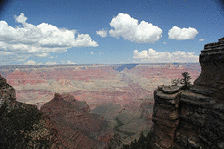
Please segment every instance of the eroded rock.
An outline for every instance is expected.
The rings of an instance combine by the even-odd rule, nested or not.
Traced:
[[[195,81],[193,86],[188,90],[181,91],[178,87],[167,86],[160,86],[154,93],[154,97],[155,101],[152,121],[154,122],[153,129],[155,135],[154,140],[156,144],[165,149],[170,148],[175,145],[180,148],[209,149],[213,148],[216,149],[223,149],[224,147],[224,75],[224,37],[217,42],[206,44],[203,51],[201,51],[200,60],[202,71],[199,78]]]
[[[49,102],[45,104],[41,107],[41,111],[48,115],[51,121],[55,126],[58,131],[60,138],[61,142],[65,142],[64,144],[65,148],[80,149],[80,148],[91,149],[97,149],[106,148],[108,143],[109,143],[113,136],[113,129],[107,128],[108,122],[98,115],[89,113],[89,106],[84,102],[80,101],[76,101],[72,95],[65,93],[61,95],[56,93],[54,98]]]

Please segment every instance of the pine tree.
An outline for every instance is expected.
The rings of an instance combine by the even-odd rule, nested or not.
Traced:
[[[184,72],[183,74],[182,72],[183,79],[181,79],[180,84],[184,85],[182,87],[183,91],[184,90],[190,89],[189,88],[191,84],[190,80],[191,78],[188,72]]]

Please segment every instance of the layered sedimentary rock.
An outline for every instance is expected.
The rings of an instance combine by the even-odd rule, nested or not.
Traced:
[[[50,117],[50,121],[54,124],[54,126],[58,131],[58,136],[60,136],[59,140],[63,143],[64,148],[80,149],[83,148],[88,149],[97,148],[95,149],[105,148],[112,138],[113,134],[113,130],[107,128],[108,124],[104,119],[97,115],[89,113],[89,106],[84,102],[80,101],[76,101],[72,95],[68,94],[64,94],[60,95],[61,94],[56,93],[54,98],[52,100],[41,107],[41,111],[45,113]]]
[[[202,69],[200,76],[195,80],[194,84],[201,87],[208,88],[209,88],[209,90],[213,91],[212,97],[223,99],[224,93],[224,38],[221,39],[219,39],[219,42],[209,43],[204,46],[204,50],[201,51],[200,57],[199,61],[200,60],[201,69]]]
[[[153,118],[154,125],[153,126],[153,131],[155,135],[154,140],[157,145],[163,148],[171,148],[175,146],[182,148],[193,148],[198,149],[205,148],[224,149],[224,37],[217,42],[206,44],[203,51],[201,51],[200,59],[200,63],[202,70],[200,76],[188,90],[181,90],[181,88],[177,86],[165,86],[159,87],[154,93],[154,97],[155,101],[154,105]]]

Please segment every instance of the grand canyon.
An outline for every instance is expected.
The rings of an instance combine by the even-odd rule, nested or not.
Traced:
[[[170,85],[173,79],[182,78],[182,72],[188,72],[191,76],[191,83],[199,76],[201,70],[199,63],[166,63],[164,64],[130,64],[108,65],[46,65],[35,66],[29,65],[1,66],[0,71],[3,77],[7,79],[7,83],[14,87],[16,94],[16,101],[28,104],[35,104],[38,108],[52,116],[52,120],[55,124],[61,136],[70,136],[71,139],[62,139],[70,146],[76,146],[76,148],[104,148],[109,142],[112,148],[121,148],[123,144],[128,144],[135,139],[138,139],[141,132],[147,133],[151,130],[152,124],[152,117],[154,100],[153,97],[153,92],[159,85]],[[68,133],[73,131],[74,136]],[[89,145],[86,145],[86,139]]]
[[[51,136],[56,140],[51,147],[82,149],[103,149],[114,148],[112,149],[128,148],[128,145],[145,148],[149,141],[142,141],[147,134],[151,134],[150,140],[156,148],[170,149],[179,148],[200,148],[207,149],[212,148],[223,149],[224,145],[223,139],[224,135],[223,115],[224,111],[223,97],[224,93],[223,80],[223,48],[224,38],[220,38],[217,42],[206,44],[201,52],[199,59],[200,63],[182,64],[175,63],[169,64],[137,64],[103,65],[64,65],[42,66],[2,66],[0,78],[0,101],[1,119],[4,118],[5,107],[10,111],[14,109],[36,110],[42,112],[46,119],[45,125],[47,126],[39,136],[40,138],[50,134],[50,130],[55,130],[54,136]],[[0,134],[4,136],[10,128],[3,124],[8,121],[6,116],[6,121],[1,121],[1,129],[6,129],[5,133]],[[34,140],[39,131],[34,129],[28,133]],[[11,140],[2,140],[3,147],[8,145]],[[21,110],[14,114],[20,116]],[[40,122],[34,126],[41,126]],[[174,79],[181,78],[179,82]],[[25,124],[30,120],[21,122]],[[32,116],[35,113],[27,114]],[[32,138],[28,144],[32,143]],[[39,143],[34,143],[34,147]],[[22,115],[22,119],[26,115]],[[8,103],[8,108],[5,103]]]

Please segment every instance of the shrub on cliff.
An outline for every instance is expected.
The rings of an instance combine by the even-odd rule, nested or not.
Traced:
[[[50,129],[46,127],[46,123],[45,118],[42,114],[36,107],[32,106],[22,106],[26,104],[24,104],[12,106],[10,105],[5,102],[0,108],[0,144],[1,148],[9,149],[14,148],[50,148],[55,139],[54,134],[56,133],[52,133],[53,129]]]
[[[188,72],[184,72],[183,74],[182,72],[183,79],[177,78],[179,79],[173,79],[171,83],[175,86],[178,86],[179,84],[182,85],[181,89],[185,90],[189,89],[189,88],[191,84],[190,80],[191,78]]]

